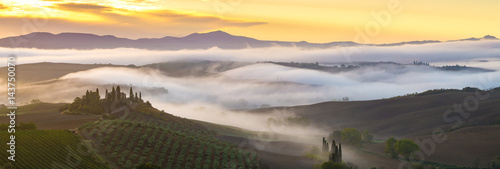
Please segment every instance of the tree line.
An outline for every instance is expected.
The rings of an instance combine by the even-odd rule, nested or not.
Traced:
[[[142,93],[133,92],[133,88],[130,87],[128,96],[121,90],[120,86],[113,86],[110,93],[106,88],[105,93],[105,97],[101,99],[100,93],[98,88],[94,91],[88,89],[84,95],[80,97],[76,97],[72,103],[63,106],[58,110],[63,111],[67,110],[72,114],[99,114],[99,115],[111,112],[115,109],[124,106],[128,106],[134,103],[143,102]]]
[[[330,141],[330,139],[341,140],[342,143],[346,145],[356,146],[360,146],[363,143],[371,143],[373,140],[373,136],[370,132],[366,130],[360,131],[358,129],[354,128],[346,128],[342,130],[336,130],[331,133],[328,138]]]

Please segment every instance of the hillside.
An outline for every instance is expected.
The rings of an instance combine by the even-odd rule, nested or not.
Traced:
[[[476,161],[478,161],[480,167],[487,167],[488,163],[496,156],[499,155],[498,150],[500,150],[500,146],[497,141],[500,141],[500,125],[491,125],[489,126],[481,126],[465,128],[446,133],[447,137],[446,141],[440,144],[436,144],[434,153],[426,157],[427,161],[443,164],[462,166],[476,166]],[[365,146],[367,151],[374,152],[383,155],[384,151],[385,143],[378,143]],[[429,135],[425,136],[411,137],[412,140],[417,139],[421,140],[430,139]]]
[[[367,101],[331,102],[327,102],[310,105],[286,107],[278,107],[253,110],[252,113],[270,113],[274,111],[282,111],[295,114],[314,122],[313,124],[318,127],[330,130],[348,127],[352,127],[369,130],[376,136],[382,138],[395,136],[402,137],[425,135],[438,127],[448,130],[454,126],[454,121],[448,123],[443,120],[443,114],[455,104],[462,104],[467,96],[475,96],[474,92],[468,92],[458,91],[433,94],[421,96],[409,96]],[[467,124],[477,123],[492,124],[495,118],[500,116],[497,110],[500,110],[500,92],[494,92],[488,99],[481,101],[477,110],[473,112],[467,120]]]
[[[118,67],[117,65],[103,64],[83,64],[61,63],[56,63],[44,62],[42,63],[35,63],[16,65],[16,75],[17,83],[21,84],[25,83],[29,83],[45,81],[59,78],[70,73],[92,69],[102,67]],[[7,69],[3,66],[0,70],[0,79],[7,79]]]
[[[34,122],[38,128],[42,130],[57,129],[73,129],[77,128],[81,125],[86,123],[98,120],[101,117],[98,115],[74,115],[62,114],[58,109],[65,104],[60,103],[56,104],[52,103],[43,103],[35,103],[23,106],[19,106],[16,113],[16,122],[21,123]],[[9,122],[9,117],[5,116],[0,116],[0,124],[4,124]],[[0,113],[7,114],[8,109],[4,107],[0,109]]]
[[[185,119],[173,116],[150,107],[144,103],[140,103],[137,107],[123,112],[111,115],[109,119],[88,123],[80,127],[78,131],[104,157],[116,168],[131,168],[141,163],[148,162],[161,166],[163,168],[260,168],[260,163],[256,155],[239,150],[233,145],[224,142],[215,138],[213,133],[202,126]]]
[[[352,128],[370,131],[379,142],[362,145],[362,149],[344,149],[358,160],[357,165],[364,168],[377,167],[391,168],[399,164],[398,160],[391,159],[384,154],[385,141],[388,137],[405,138],[413,140],[423,140],[431,138],[432,131],[437,128],[442,129],[447,138],[444,143],[436,143],[435,152],[425,157],[425,165],[444,168],[470,167],[478,165],[484,167],[496,156],[500,155],[498,151],[500,138],[498,134],[500,121],[500,104],[500,94],[497,88],[489,91],[491,95],[487,98],[478,102],[477,110],[470,112],[470,117],[466,118],[460,126],[456,127],[456,121],[447,122],[443,119],[444,113],[455,105],[463,104],[466,97],[476,95],[472,88],[465,88],[461,90],[452,90],[438,89],[416,94],[385,99],[366,101],[328,102],[310,105],[257,109],[249,112],[253,113],[262,114],[278,111],[294,114],[312,121],[314,126],[330,131],[337,129]],[[455,113],[445,117],[451,117],[459,114]]]
[[[11,162],[7,160],[8,153],[0,153],[0,166],[7,168],[69,168],[86,169],[90,168],[97,169],[103,169],[108,168],[107,164],[85,146],[80,137],[72,132],[65,130],[28,130],[22,131],[18,130],[15,134],[16,140],[16,153],[15,162]],[[9,149],[5,143],[9,142],[10,133],[6,131],[0,131],[0,141],[5,144],[0,144],[0,148],[4,151]]]
[[[70,114],[97,114],[103,116],[100,120],[84,124],[78,128],[78,132],[92,148],[108,161],[111,168],[131,168],[147,162],[166,168],[261,168],[260,161],[256,154],[242,151],[235,146],[217,139],[214,132],[207,129],[203,126],[190,120],[178,117],[152,107],[148,101],[144,102],[139,94],[135,93],[128,96],[120,90],[120,86],[113,87],[110,93],[106,92],[105,96],[101,99],[98,91],[88,91],[81,97],[77,97],[73,103],[65,105],[62,109]],[[131,87],[129,93],[133,93]]]
[[[114,87],[113,92],[109,93],[106,98],[100,99],[96,92],[88,92],[72,104],[54,104],[38,102],[24,106],[18,107],[17,123],[28,121],[37,125],[39,130],[24,130],[15,132],[19,156],[16,160],[21,162],[13,166],[21,168],[31,168],[35,167],[50,168],[57,164],[63,168],[121,168],[128,169],[147,162],[165,168],[201,168],[205,169],[212,168],[263,168],[261,161],[255,153],[247,152],[234,145],[216,138],[216,133],[193,121],[175,116],[156,109],[149,102],[145,102],[139,97],[128,97],[117,88],[116,93],[122,93],[116,97]],[[66,154],[78,160],[77,164],[66,161]],[[8,142],[8,133],[5,131],[0,133],[4,142]],[[44,130],[53,128],[70,130]],[[0,161],[3,164],[7,162],[6,157]],[[7,117],[2,117],[2,121],[8,122]],[[3,107],[2,112],[8,111]],[[109,99],[114,95],[116,99]],[[60,111],[67,112],[62,115]]]

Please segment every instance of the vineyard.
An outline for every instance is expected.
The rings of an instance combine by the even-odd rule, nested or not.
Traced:
[[[260,168],[260,161],[255,153],[249,153],[238,149],[233,145],[219,140],[215,138],[213,133],[202,126],[185,119],[173,116],[166,113],[160,113],[153,111],[148,111],[148,113],[142,113],[138,111],[132,111],[116,119],[103,120],[86,124],[80,127],[79,131],[85,139],[91,140],[92,144],[102,155],[107,158],[113,168],[132,168],[139,164],[150,162],[163,168],[178,168],[207,169],[216,168],[249,169]]]
[[[105,162],[102,162],[99,157],[87,149],[82,142],[81,137],[67,130],[19,130],[15,132],[16,141],[16,153],[15,162],[10,163],[7,159],[8,152],[0,153],[0,166],[4,166],[6,168],[79,168],[84,169],[91,168],[96,169],[103,168],[107,168]],[[4,150],[8,150],[7,144],[10,134],[6,131],[0,131],[0,142],[4,143],[0,145],[0,149]]]

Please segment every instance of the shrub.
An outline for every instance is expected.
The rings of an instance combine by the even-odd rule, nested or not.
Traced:
[[[396,158],[398,154],[396,150],[396,149],[395,145],[396,147],[397,140],[394,138],[393,137],[389,138],[385,143],[386,143],[385,149],[385,153],[390,155],[392,159],[393,158]]]
[[[409,157],[412,152],[420,150],[419,146],[411,140],[407,139],[401,139],[403,140],[398,140],[395,147],[396,147],[396,151],[400,154],[407,159],[409,159]]]

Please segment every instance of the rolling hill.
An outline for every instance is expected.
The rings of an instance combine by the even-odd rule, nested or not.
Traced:
[[[426,135],[434,129],[439,127],[445,130],[451,129],[456,124],[453,122],[445,122],[442,115],[455,104],[462,104],[467,96],[474,96],[475,92],[469,92],[457,91],[455,92],[448,92],[419,96],[409,96],[367,101],[331,102],[327,102],[310,105],[286,107],[278,107],[253,110],[252,113],[270,113],[277,110],[300,116],[314,122],[314,125],[326,129],[335,129],[348,127],[352,127],[369,130],[375,135],[382,138],[389,136],[407,137],[411,136]],[[485,100],[479,102],[480,104],[467,120],[467,124],[476,123],[486,123],[491,124],[493,119],[500,116],[498,110],[500,110],[500,92],[494,92]],[[449,117],[454,115],[450,113]]]
[[[78,33],[65,33],[55,34],[44,32],[36,32],[24,35],[0,39],[0,47],[15,48],[28,48],[51,49],[78,49],[82,50],[97,49],[132,48],[155,50],[170,50],[193,49],[206,49],[214,47],[225,49],[241,49],[251,47],[265,47],[280,46],[291,47],[295,46],[300,47],[310,47],[323,48],[339,46],[351,46],[359,44],[352,42],[335,42],[320,44],[303,42],[264,41],[242,36],[234,36],[222,31],[216,31],[205,33],[195,33],[182,37],[174,37],[168,36],[161,38],[143,38],[134,40],[125,38],[120,38],[110,35],[101,36],[92,34]]]
[[[344,41],[324,43],[311,43],[304,41],[297,42],[275,41],[267,41],[241,36],[232,35],[222,31],[214,31],[206,33],[195,33],[182,37],[174,37],[168,36],[161,38],[145,38],[135,39],[120,38],[110,35],[101,36],[92,34],[80,33],[65,33],[55,34],[44,32],[34,32],[29,34],[4,38],[0,39],[0,47],[13,48],[28,48],[51,49],[77,49],[81,50],[100,49],[129,48],[133,48],[153,50],[171,50],[194,49],[206,49],[216,47],[223,49],[233,49],[256,48],[280,46],[285,47],[318,48],[325,48],[364,45],[350,41]],[[415,41],[386,44],[363,44],[365,45],[388,46],[396,46],[410,44],[440,43],[441,41],[426,40],[424,41]],[[458,40],[461,41],[470,41],[486,39],[495,40],[498,38],[488,35],[482,38],[473,38]]]
[[[459,166],[468,166],[473,167],[477,165],[480,167],[487,167],[489,162],[496,156],[500,155],[498,152],[500,149],[498,142],[500,139],[500,125],[489,125],[487,126],[477,126],[464,128],[446,133],[447,137],[446,141],[442,143],[436,143],[434,152],[424,158],[430,162],[435,162],[440,164],[436,164],[428,163],[437,167],[445,168],[444,165],[448,165],[448,167]],[[385,143],[377,143],[377,144],[366,145],[366,151],[373,152],[383,155],[384,151]],[[409,137],[413,140],[417,139],[420,140],[431,139],[430,135],[425,136]]]
[[[96,159],[88,161],[88,165],[96,165],[105,164],[104,167],[117,168],[130,168],[142,162],[152,162],[160,166],[212,168],[219,166],[227,166],[231,168],[263,168],[261,161],[273,168],[309,168],[315,163],[304,157],[303,153],[319,142],[304,143],[295,141],[294,136],[282,135],[280,140],[256,140],[254,135],[265,134],[238,128],[180,118],[144,105],[129,107],[112,116],[90,115],[75,115],[61,114],[59,108],[64,104],[37,103],[19,107],[18,122],[34,122],[42,132],[51,129],[76,131],[80,140],[95,155],[80,158]],[[463,104],[467,97],[477,97],[473,90],[467,88],[463,90],[443,90],[439,89],[417,94],[392,98],[366,101],[328,102],[298,106],[265,108],[248,111],[259,115],[278,111],[288,113],[307,119],[312,126],[329,131],[350,127],[369,131],[379,140],[384,140],[388,137],[419,139],[427,139],[434,128],[442,128],[449,138],[446,143],[438,145],[435,153],[427,158],[435,166],[445,165],[470,166],[478,158],[483,166],[496,155],[497,143],[500,138],[496,137],[498,132],[498,126],[493,125],[500,116],[500,93],[498,89],[487,98],[480,101],[477,109],[471,112],[471,116],[465,119],[463,125],[454,128],[455,122],[447,122],[442,118],[445,112],[456,104]],[[162,72],[171,76],[206,76],[252,63],[202,61],[186,62],[179,62],[152,64],[134,68],[159,68]],[[45,83],[44,81],[56,79],[72,72],[113,65],[87,65],[55,63],[21,64],[27,72],[24,76],[29,83]],[[372,166],[390,168],[399,163],[383,154],[383,143],[367,144],[362,151],[346,149],[345,151],[362,160],[358,165],[364,169]],[[8,123],[7,117],[0,117],[0,123]],[[266,148],[256,150],[255,146],[266,144]],[[148,149],[150,153],[145,155],[143,150]],[[461,155],[462,151],[467,151],[467,155]],[[459,115],[449,113],[449,117]],[[6,113],[4,108],[0,113]],[[44,72],[45,67],[50,71]]]
[[[138,165],[148,162],[163,168],[197,168],[201,169],[216,168],[263,168],[257,154],[245,151],[232,144],[223,141],[215,137],[217,132],[209,130],[202,125],[187,119],[177,117],[154,108],[148,102],[136,101],[125,106],[120,104],[110,104],[113,105],[122,106],[109,113],[99,112],[94,115],[77,115],[61,114],[59,107],[66,107],[62,104],[36,103],[18,107],[18,123],[27,120],[36,124],[41,130],[23,130],[16,133],[18,149],[19,157],[15,160],[22,161],[11,165],[17,168],[51,168],[55,167],[70,168],[133,168]],[[0,134],[7,141],[9,133],[3,130]],[[9,165],[6,156],[0,163],[4,166]],[[8,117],[2,117],[2,121],[8,122]],[[71,157],[75,162],[66,160]],[[120,103],[126,100],[117,99]],[[8,110],[2,108],[2,113]],[[60,130],[45,130],[56,128]],[[69,122],[72,124],[62,125]]]
[[[84,64],[62,63],[58,63],[45,62],[41,63],[36,63],[16,65],[16,75],[17,83],[23,84],[24,83],[28,83],[39,82],[56,79],[73,72],[83,71],[96,68],[105,67],[121,67],[120,65],[102,64]],[[7,69],[3,66],[0,70],[0,79],[7,79]]]
[[[39,129],[46,130],[51,130],[74,129],[85,123],[95,121],[101,117],[98,115],[72,115],[62,114],[58,109],[65,104],[59,103],[39,103],[35,103],[18,107],[16,117],[16,122],[21,123],[34,122]],[[9,117],[5,116],[0,116],[0,123],[4,124],[9,122]],[[8,109],[4,107],[0,109],[0,113],[7,115]]]
[[[403,96],[386,99],[363,101],[335,102],[327,102],[310,105],[267,108],[252,110],[251,113],[270,113],[277,111],[288,113],[308,119],[314,126],[330,131],[346,128],[355,128],[369,131],[379,140],[385,140],[389,137],[404,138],[415,140],[431,139],[435,129],[441,129],[447,139],[442,143],[435,143],[435,151],[425,158],[425,164],[431,166],[445,168],[471,167],[477,165],[484,167],[496,156],[500,155],[498,151],[500,115],[500,96],[499,87],[489,91],[490,95],[485,99],[478,102],[477,109],[466,113],[470,113],[470,117],[460,119],[464,122],[457,126],[456,119],[451,121],[444,119],[453,117],[458,118],[458,112],[447,114],[447,109],[454,111],[454,106],[459,107],[463,104],[472,104],[470,98],[478,95],[469,89],[459,90],[447,90],[439,89],[409,96]],[[384,154],[385,142],[372,144],[367,144],[360,150],[353,150],[345,149],[364,161],[357,163],[362,168],[378,167],[391,168],[399,164],[398,160],[391,159]]]
[[[141,104],[138,107],[125,112],[118,117],[116,116],[109,119],[85,124],[80,127],[78,131],[102,156],[108,160],[113,168],[131,168],[147,161],[165,168],[260,168],[260,162],[256,155],[240,150],[235,146],[220,140],[214,137],[214,133],[206,129],[201,125],[194,123],[187,119],[176,117]]]

